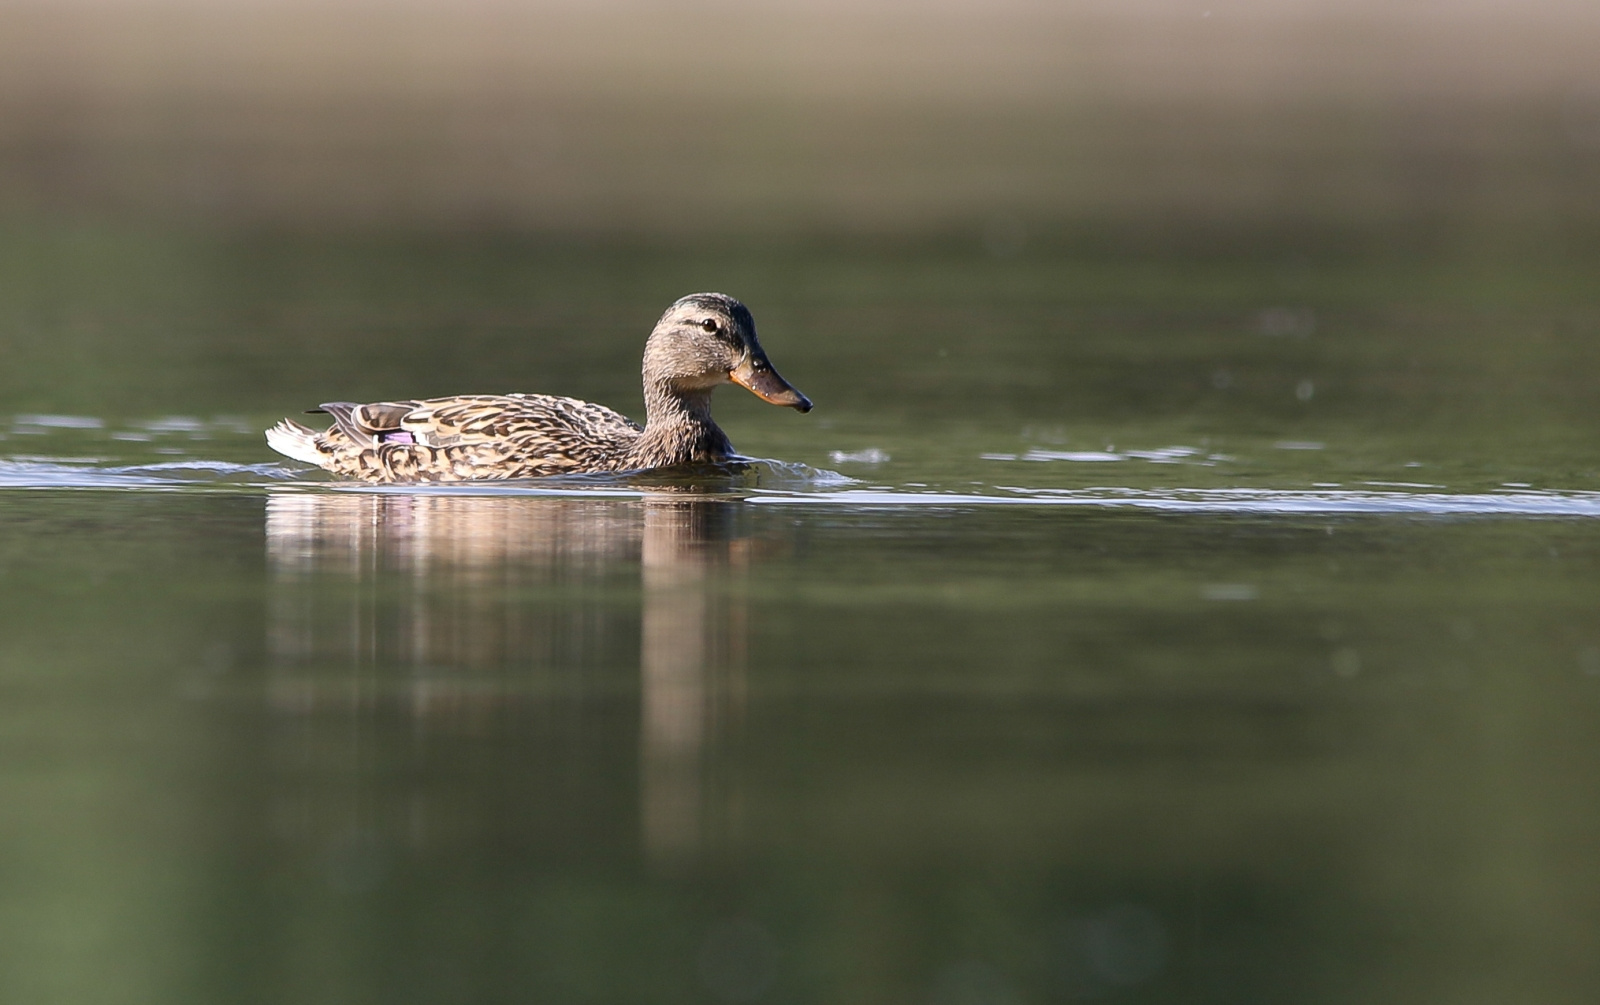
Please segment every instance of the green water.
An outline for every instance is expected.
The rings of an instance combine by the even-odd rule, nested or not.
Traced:
[[[0,248],[8,418],[0,433],[0,999],[21,1002],[923,1002],[927,1003],[1593,1001],[1600,825],[1600,300],[1574,264],[1100,257],[1041,249],[998,261],[965,244],[696,250],[458,239],[160,238],[85,230],[14,232]],[[749,302],[775,365],[819,406],[805,417],[723,390],[717,413],[741,451],[782,461],[734,479],[556,483],[477,494],[344,491],[267,451],[257,430],[318,401],[513,389],[578,394],[638,413],[638,347],[665,303],[695,289],[723,289]]]

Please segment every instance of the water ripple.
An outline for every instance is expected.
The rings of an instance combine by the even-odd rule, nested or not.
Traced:
[[[722,479],[658,480],[650,476],[572,476],[516,482],[489,482],[436,485],[376,485],[318,480],[298,465],[274,463],[243,464],[203,459],[180,459],[145,464],[109,466],[104,459],[21,455],[0,459],[0,490],[90,489],[136,491],[222,491],[251,493],[280,490],[468,495],[597,496],[636,498],[664,491],[690,491],[753,504],[888,508],[914,507],[1063,506],[1167,512],[1264,515],[1336,515],[1340,514],[1600,518],[1600,492],[1513,488],[1492,492],[1453,492],[1422,483],[1370,482],[1372,489],[1166,488],[1098,487],[1083,490],[992,486],[973,492],[948,492],[909,486],[863,486],[861,482],[828,470],[778,461],[751,460],[755,478],[733,473]]]
[[[1600,492],[1539,490],[1499,493],[1324,491],[1239,488],[1227,489],[1157,489],[1101,488],[1077,490],[1034,489],[1002,486],[992,495],[849,489],[824,493],[763,494],[747,498],[750,503],[784,505],[833,505],[870,507],[1027,505],[1141,509],[1174,512],[1286,515],[1323,514],[1363,514],[1600,517]]]
[[[262,479],[278,482],[297,477],[301,471],[278,463],[240,464],[199,459],[121,466],[99,466],[96,458],[15,457],[0,459],[0,489],[89,489],[168,490],[214,486],[238,488],[260,483]]]

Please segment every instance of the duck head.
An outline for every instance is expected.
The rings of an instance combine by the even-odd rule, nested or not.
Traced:
[[[811,401],[788,383],[771,365],[757,338],[755,324],[749,310],[738,300],[720,293],[699,293],[680,298],[664,313],[647,340],[643,366],[645,385],[665,386],[680,395],[709,392],[720,384],[730,382],[740,385],[767,402],[807,412],[813,407]]]

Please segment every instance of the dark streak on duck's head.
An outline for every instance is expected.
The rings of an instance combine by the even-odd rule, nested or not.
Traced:
[[[644,356],[644,376],[646,384],[665,384],[678,392],[707,391],[724,382],[736,382],[767,402],[808,412],[813,404],[775,371],[758,341],[754,320],[748,309],[736,299],[720,293],[698,293],[677,300],[660,319],[648,339]]]

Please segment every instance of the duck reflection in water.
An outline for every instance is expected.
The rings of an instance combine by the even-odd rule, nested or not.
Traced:
[[[529,730],[556,734],[537,761],[604,761],[614,745],[573,726],[574,716],[615,741],[620,716],[593,712],[637,701],[638,801],[635,807],[645,857],[662,868],[685,863],[709,843],[730,838],[732,801],[717,749],[734,731],[743,704],[747,625],[737,575],[760,549],[752,536],[740,533],[738,505],[665,490],[628,500],[426,494],[287,493],[269,498],[265,530],[272,585],[268,632],[271,706],[297,723],[294,760],[345,756],[336,752],[463,740],[519,747]],[[461,803],[505,798],[469,774],[442,801],[422,792],[364,822],[352,820],[349,794],[331,793],[325,814],[304,805],[283,815],[305,839],[336,839],[340,828],[382,833],[388,821],[406,819],[404,840],[421,845],[481,829],[471,821],[500,815]],[[629,785],[614,762],[576,768],[613,789]],[[371,773],[372,766],[327,763],[333,774]],[[548,775],[558,768],[550,763],[526,763],[525,772]],[[552,807],[527,805],[527,813],[546,818]]]

